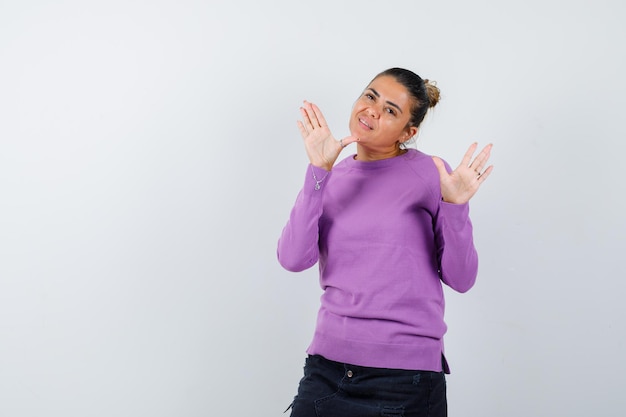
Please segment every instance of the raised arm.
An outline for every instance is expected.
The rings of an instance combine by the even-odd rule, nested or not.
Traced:
[[[305,177],[304,185],[297,198],[287,223],[283,230],[278,243],[277,256],[280,264],[286,269],[295,272],[310,268],[318,261],[319,253],[318,239],[319,235],[318,223],[323,210],[322,205],[322,198],[324,189],[330,178],[332,168],[343,147],[359,139],[349,136],[339,141],[335,140],[321,111],[315,104],[305,101],[301,109],[302,120],[297,122],[310,162]]]
[[[492,165],[483,170],[489,158],[492,145],[488,145],[472,160],[477,144],[473,143],[465,154],[460,165],[453,171],[449,172],[448,167],[440,158],[432,157],[439,172],[442,199],[435,224],[435,231],[437,242],[441,279],[450,287],[460,292],[464,292],[468,290],[474,285],[478,269],[478,257],[473,241],[473,229],[469,214],[469,201],[475,194],[480,186],[494,169]]]

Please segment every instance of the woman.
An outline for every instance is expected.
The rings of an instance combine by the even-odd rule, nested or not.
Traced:
[[[292,405],[291,417],[408,416],[446,416],[447,409],[444,373],[449,373],[441,339],[446,331],[442,282],[461,293],[469,290],[475,282],[478,261],[473,241],[468,202],[492,171],[492,166],[485,168],[492,148],[489,144],[473,159],[477,144],[471,145],[458,168],[452,171],[444,161],[404,146],[416,133],[429,108],[439,101],[439,90],[434,84],[405,69],[393,68],[377,74],[354,104],[349,123],[351,135],[338,141],[333,137],[319,108],[305,101],[298,126],[310,161],[302,188],[278,243],[278,260],[289,271],[301,271],[319,263],[320,284],[323,289],[314,337],[308,349],[303,377]],[[357,153],[334,165],[342,148],[356,142]]]

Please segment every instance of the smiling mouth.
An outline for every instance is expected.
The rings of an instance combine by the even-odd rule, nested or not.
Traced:
[[[373,128],[365,121],[361,118],[358,119],[361,124],[365,126],[371,130],[373,130]]]

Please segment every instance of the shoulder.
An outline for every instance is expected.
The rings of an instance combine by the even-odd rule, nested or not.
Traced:
[[[413,181],[417,181],[422,184],[424,188],[428,189],[430,194],[434,200],[438,202],[441,198],[441,189],[439,172],[433,160],[431,155],[422,152],[414,149],[409,149],[404,159],[408,168],[413,176]]]
[[[427,154],[415,149],[408,149],[406,154],[404,156],[404,160],[409,168],[415,172],[418,175],[425,178],[434,178],[439,182],[439,175],[432,155]],[[447,167],[449,165],[444,161]]]

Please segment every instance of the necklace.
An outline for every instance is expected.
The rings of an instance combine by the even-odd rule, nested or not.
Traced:
[[[312,164],[311,167],[311,171],[313,175],[313,177],[316,183],[314,187],[315,190],[319,190],[321,188],[320,184],[324,181],[330,171],[326,171],[326,173],[323,178],[319,179],[316,177],[314,169]]]

